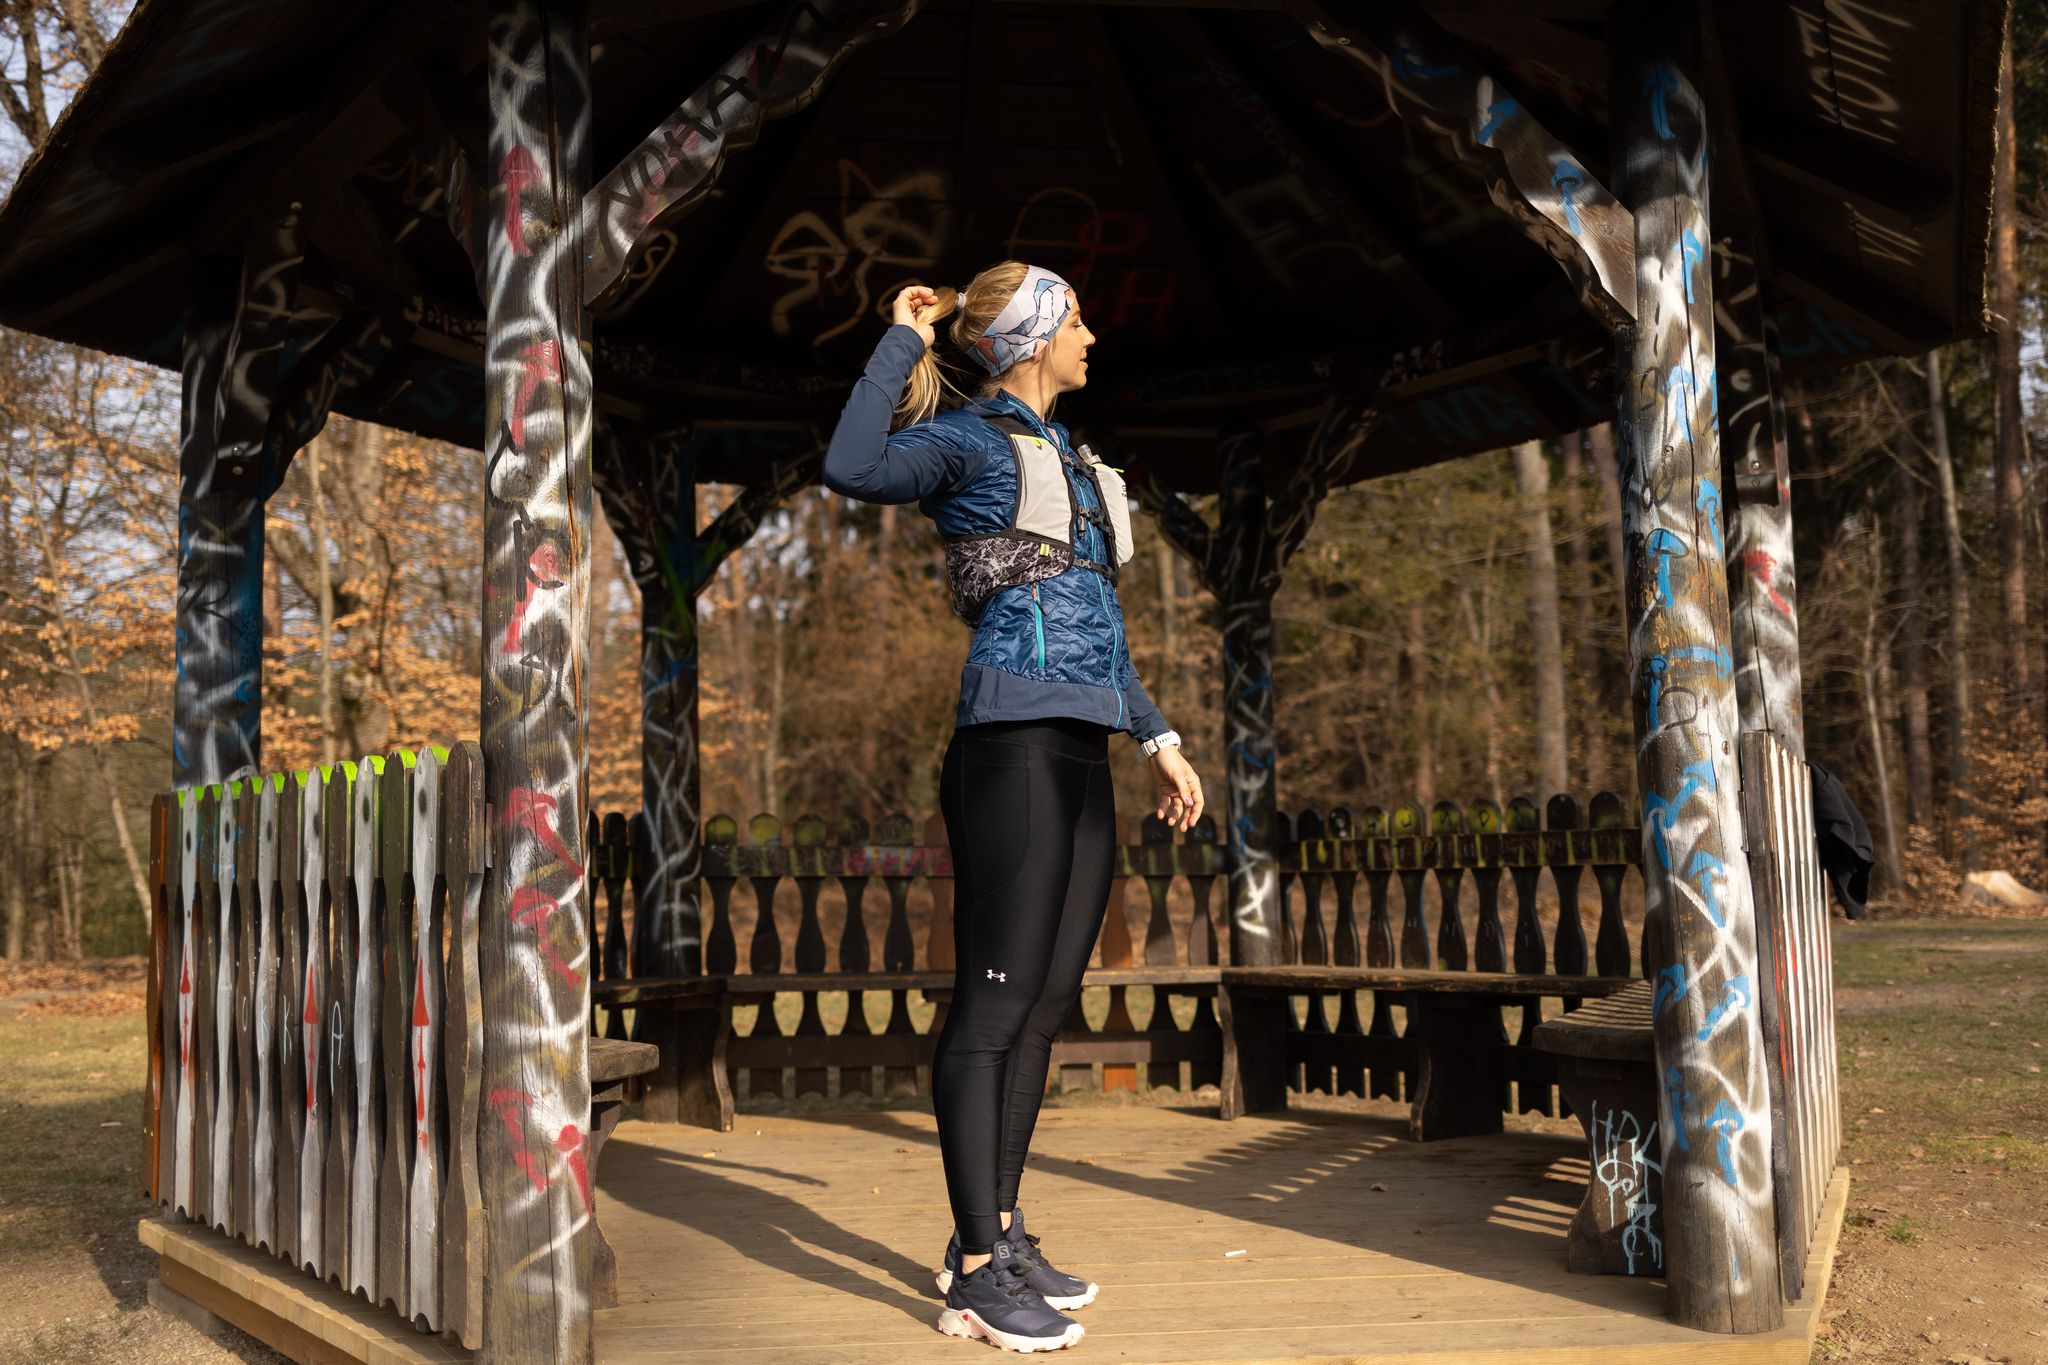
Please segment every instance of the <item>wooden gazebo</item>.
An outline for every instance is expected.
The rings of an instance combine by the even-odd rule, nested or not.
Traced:
[[[1548,1106],[1555,1065],[1531,1045],[1539,996],[1576,1000],[1647,985],[1656,1166],[1676,1323],[1734,1333],[1775,1330],[1798,1300],[1833,1161],[1824,925],[1798,848],[1801,730],[1784,376],[1912,352],[1981,333],[1996,84],[2008,6],[1995,0],[144,0],[0,210],[0,321],[178,369],[181,433],[175,791],[159,804],[159,1074],[152,1075],[150,1191],[183,1213],[498,1358],[589,1358],[610,1257],[594,1234],[591,984],[663,1054],[649,1110],[729,1115],[727,1043],[758,1075],[883,1069],[915,1077],[919,1043],[890,1028],[813,1040],[818,991],[872,965],[864,928],[827,986],[812,897],[877,875],[890,888],[883,952],[868,989],[941,992],[945,963],[911,948],[903,890],[944,883],[944,851],[906,824],[719,826],[697,801],[696,595],[756,519],[814,479],[819,450],[891,295],[1011,255],[1060,269],[1083,293],[1107,379],[1063,403],[1062,417],[1129,467],[1165,538],[1196,565],[1225,622],[1224,837],[1126,849],[1126,876],[1156,893],[1142,960],[1106,940],[1099,984],[1197,996],[1206,1033],[1138,1045],[1106,1036],[1064,1055],[1073,1065],[1209,1067],[1231,1113],[1283,1105],[1289,1086],[1418,1088],[1417,1134],[1497,1128],[1511,1081],[1522,1109]],[[1269,604],[1331,487],[1619,418],[1640,809],[1549,804],[1276,814]],[[333,411],[483,450],[485,559],[477,742],[305,774],[262,776],[261,587],[265,498]],[[584,776],[592,493],[624,545],[643,596],[644,809],[612,830],[591,819]],[[1592,867],[1604,901],[1595,973],[1573,903],[1552,960],[1493,899],[1504,866],[1528,909],[1538,874]],[[731,1003],[803,995],[797,1036],[729,1036]],[[774,927],[773,883],[792,877],[806,899],[790,974]],[[725,897],[741,878],[763,898],[740,971]],[[1632,865],[1648,912],[1643,942],[1619,934],[1619,890]],[[1424,868],[1446,907],[1434,951],[1421,929]],[[1479,889],[1472,949],[1457,918],[1457,876]],[[745,490],[699,529],[703,482]],[[1409,924],[1395,942],[1387,877],[1398,876]],[[1227,886],[1220,941],[1207,918],[1210,882]],[[1503,1004],[1524,1005],[1524,1037],[1500,1035]],[[1375,894],[1362,932],[1349,896],[1357,878]]]

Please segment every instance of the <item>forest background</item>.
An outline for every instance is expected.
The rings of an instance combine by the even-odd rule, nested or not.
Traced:
[[[2037,889],[2048,882],[2048,567],[2043,564],[2048,326],[2048,0],[2018,0],[1992,242],[1994,338],[1793,385],[1788,397],[1807,751],[1844,779],[1879,847],[1873,894],[1897,909],[1947,904],[1964,870],[2002,868]],[[1284,810],[1634,790],[1613,433],[1603,427],[1562,441],[1491,453],[1333,491],[1275,601],[1280,804]],[[170,780],[178,376],[0,329],[0,946],[10,960],[143,952],[148,800]],[[796,496],[724,565],[700,602],[703,805],[735,815],[930,813],[967,634],[948,611],[935,532],[913,509],[867,507],[813,487]],[[267,510],[263,767],[268,771],[474,735],[479,691],[480,455],[338,418],[297,459]],[[1217,801],[1222,797],[1220,636],[1213,603],[1143,517],[1122,587],[1134,661]],[[0,0],[0,190],[6,189],[103,52],[129,6],[92,0]],[[618,547],[599,517],[592,572],[592,807],[628,811],[638,806],[638,599]],[[1118,765],[1118,808],[1136,818],[1150,809],[1146,769],[1131,750]],[[710,485],[699,500],[706,522],[735,490]]]

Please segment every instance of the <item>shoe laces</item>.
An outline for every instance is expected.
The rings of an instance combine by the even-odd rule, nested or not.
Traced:
[[[1039,1246],[1040,1238],[1036,1235],[1027,1232],[1023,1243],[1013,1243],[1015,1255],[1027,1264],[1032,1266],[1050,1268]]]
[[[1030,1300],[1038,1300],[1042,1297],[1029,1284],[1025,1278],[1024,1267],[1015,1264],[1007,1265],[991,1261],[992,1278],[998,1289],[1015,1301],[1031,1307]]]

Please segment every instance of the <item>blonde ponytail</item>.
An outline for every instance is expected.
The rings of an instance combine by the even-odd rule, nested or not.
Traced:
[[[1023,281],[1029,266],[1019,261],[1003,261],[978,273],[964,291],[937,286],[938,301],[933,319],[935,326],[949,317],[954,320],[944,334],[954,350],[964,353],[983,334]],[[927,420],[934,415],[945,392],[952,392],[962,403],[992,395],[1000,386],[998,379],[973,366],[981,381],[970,394],[949,380],[933,347],[927,347],[913,368],[903,396],[893,412],[892,431]]]

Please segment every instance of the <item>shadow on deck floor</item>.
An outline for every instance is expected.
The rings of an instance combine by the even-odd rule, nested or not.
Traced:
[[[1386,1117],[1299,1110],[1224,1124],[1207,1109],[1046,1109],[1040,1120],[1020,1199],[1056,1262],[1103,1285],[1100,1300],[1077,1314],[1088,1330],[1080,1356],[1128,1361],[1512,1361],[1519,1365],[1594,1359],[1806,1361],[1833,1236],[1818,1236],[1809,1294],[1768,1337],[1731,1338],[1680,1329],[1665,1320],[1662,1279],[1568,1275],[1563,1237],[1587,1174],[1582,1142],[1570,1136],[1515,1132],[1420,1145],[1406,1139],[1405,1107],[1388,1106]],[[599,1358],[914,1363],[988,1349],[934,1332],[939,1302],[932,1279],[949,1227],[932,1117],[912,1110],[845,1115],[740,1116],[733,1134],[635,1122],[621,1124],[604,1158],[599,1215],[619,1255],[621,1306],[598,1317]]]

